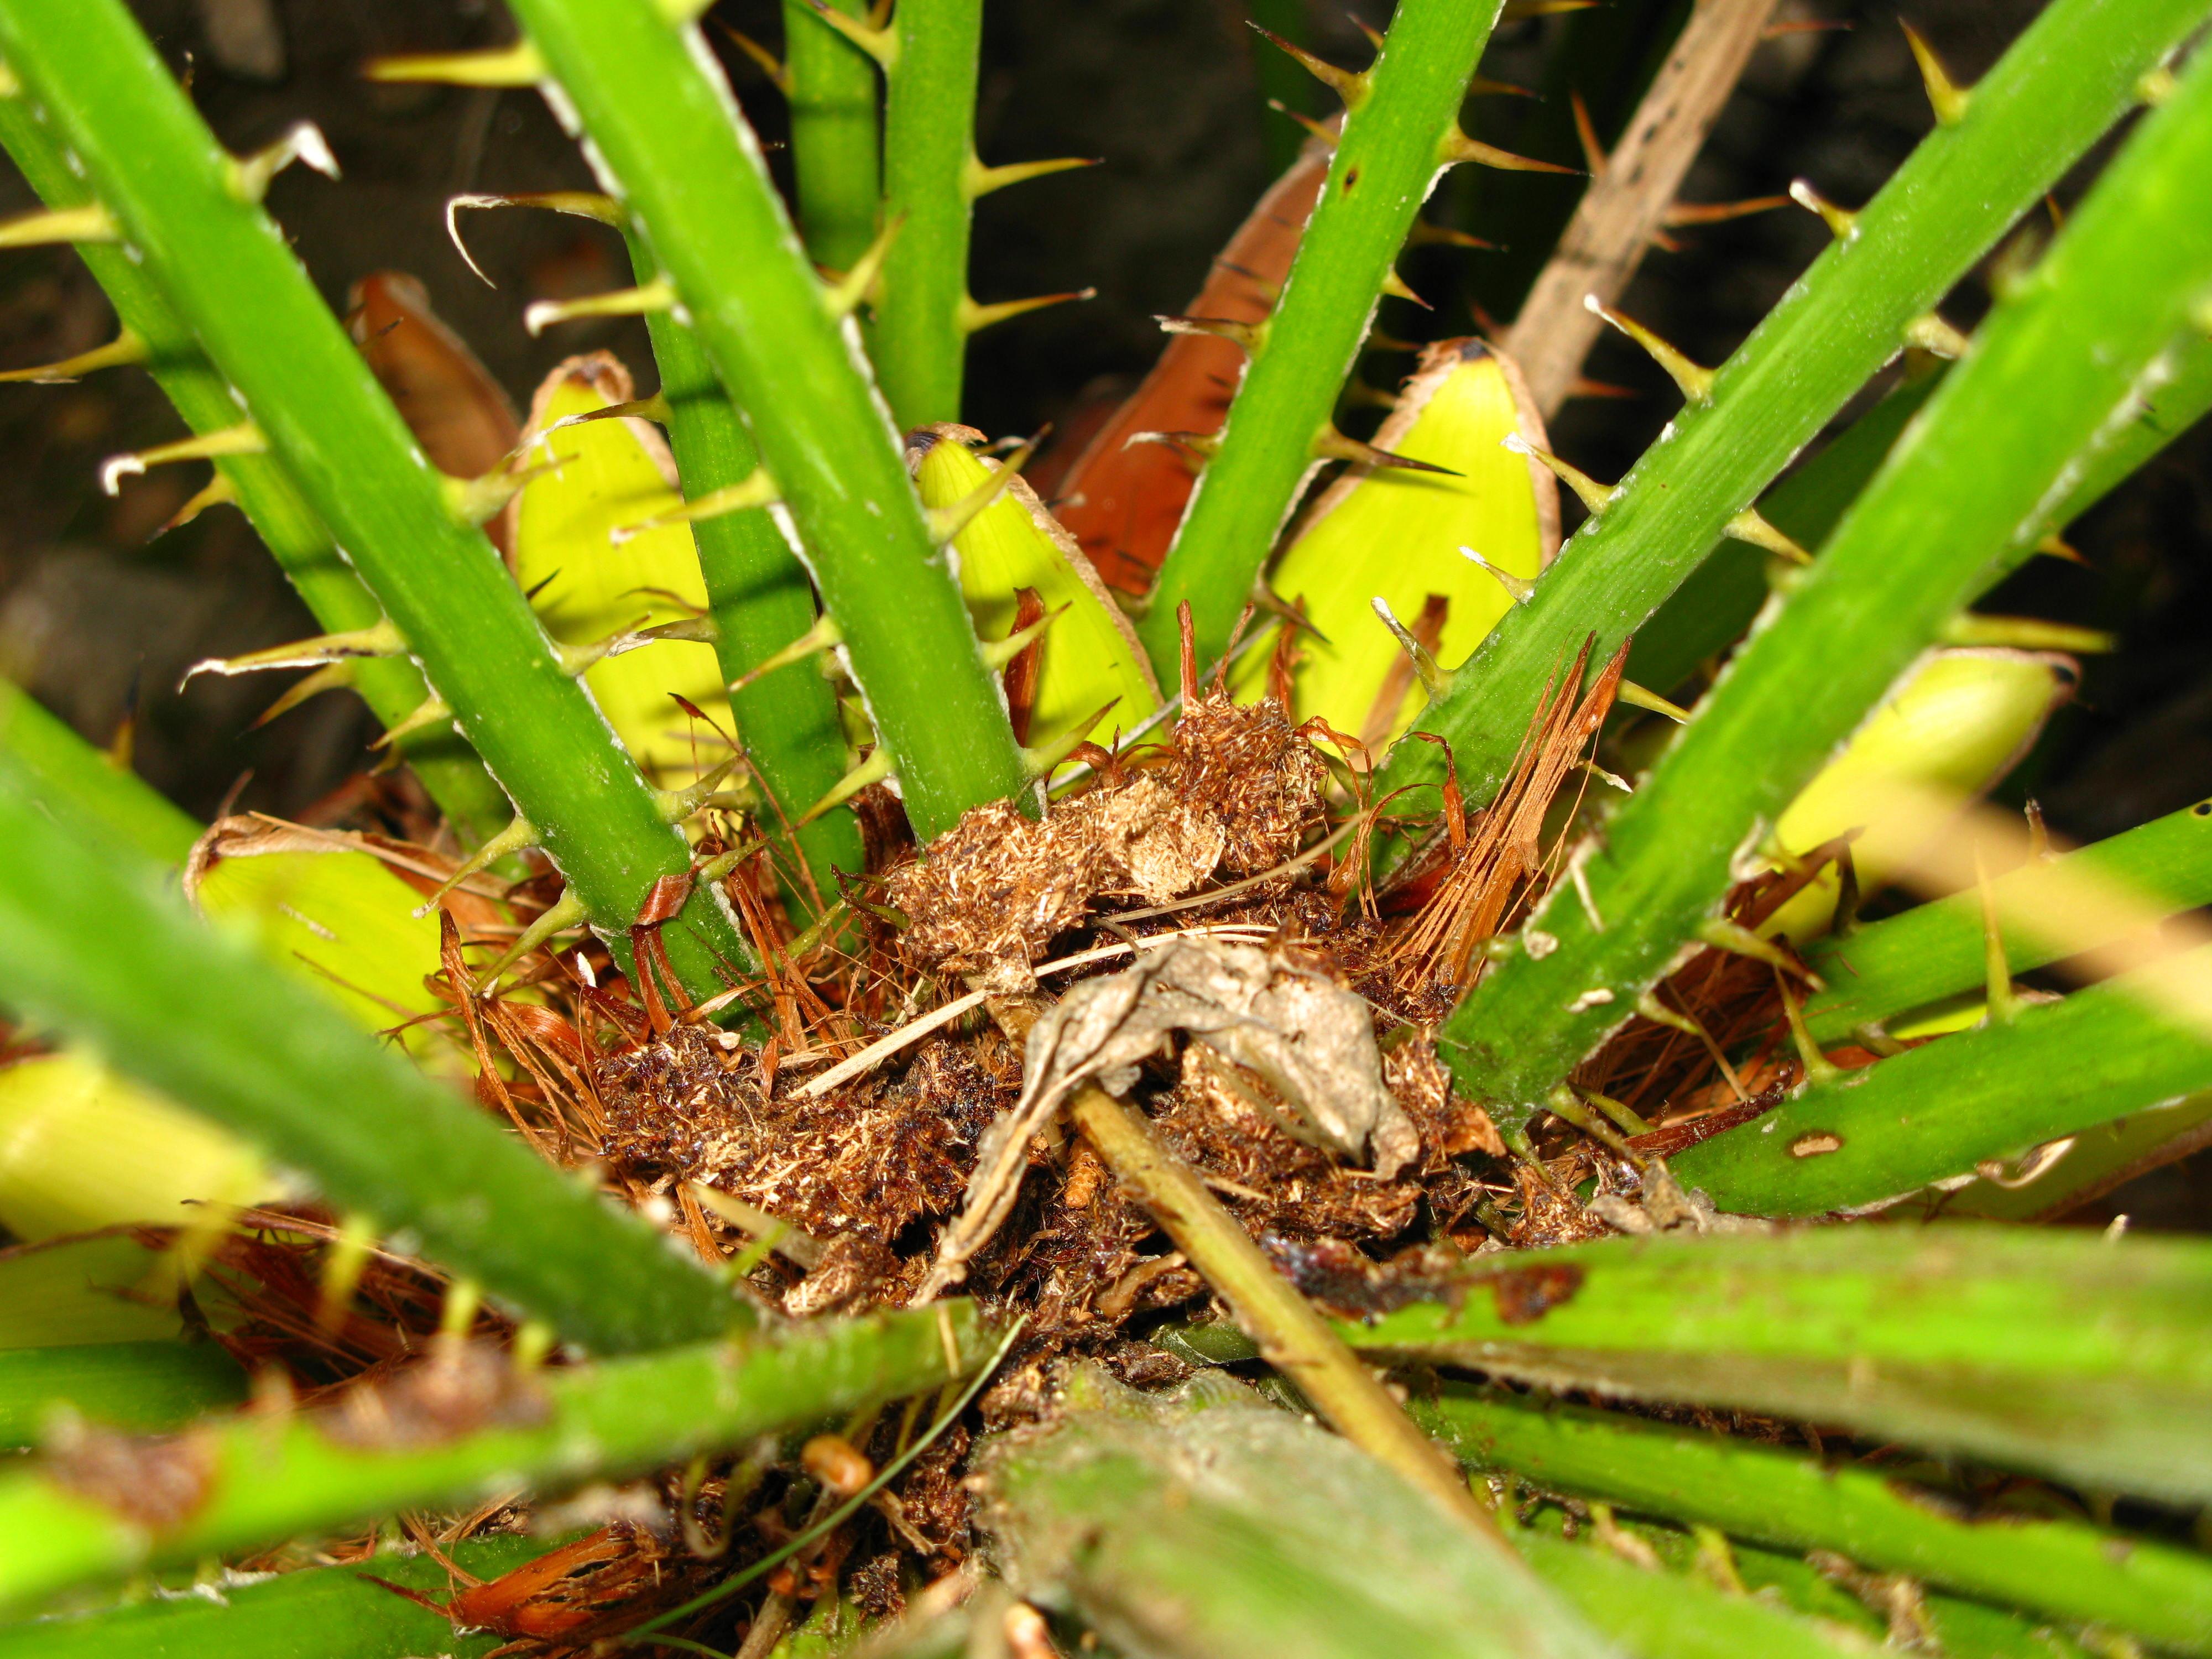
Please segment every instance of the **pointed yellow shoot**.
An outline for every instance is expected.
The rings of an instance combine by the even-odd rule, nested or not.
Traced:
[[[1407,246],[1444,246],[1481,251],[1497,251],[1498,245],[1455,228],[1437,225],[1417,217],[1407,238]]]
[[[547,67],[535,46],[526,40],[507,47],[465,52],[396,56],[371,60],[363,66],[363,76],[372,82],[440,84],[501,88],[534,86],[548,78]]]
[[[970,202],[996,191],[1052,174],[1103,165],[1103,158],[1068,157],[988,167],[971,155],[963,172],[963,191]]]
[[[1830,1081],[1841,1075],[1843,1070],[1828,1059],[1813,1037],[1802,1017],[1802,1006],[1787,972],[1778,966],[1775,976],[1787,1024],[1808,1083],[1817,1084]]]
[[[1625,678],[1616,683],[1616,702],[1657,714],[1678,724],[1685,723],[1691,719],[1690,711],[1653,691]]]
[[[887,26],[872,26],[823,3],[823,0],[810,0],[813,15],[877,62],[887,75],[896,71],[900,55],[900,45],[896,31]]]
[[[1255,323],[1230,319],[1155,314],[1155,320],[1164,331],[1172,334],[1212,337],[1225,339],[1241,347],[1249,356],[1255,356],[1264,348],[1269,325],[1266,319]]]
[[[2117,636],[2110,632],[2033,617],[1963,612],[1954,617],[1945,626],[1941,637],[1944,644],[1962,647],[1995,647],[2031,651],[2052,651],[2074,654],[2105,654],[2117,649]]]
[[[1642,325],[1606,306],[1595,294],[1585,295],[1585,308],[1640,346],[1675,383],[1687,401],[1694,404],[1710,404],[1715,371],[1697,363]]]
[[[186,893],[203,914],[246,927],[258,939],[269,959],[318,988],[367,1030],[384,1031],[445,1007],[424,983],[441,964],[439,923],[416,914],[419,893],[355,837],[258,818],[231,818],[217,823],[195,848],[185,875]],[[459,1066],[459,1053],[439,1028],[427,1023],[410,1025],[398,1038],[410,1054],[448,1073]]]
[[[1536,586],[1534,580],[1520,576],[1492,562],[1474,547],[1462,545],[1459,550],[1460,554],[1491,576],[1516,605],[1526,605],[1533,599]]]
[[[133,1222],[185,1225],[270,1195],[276,1183],[246,1143],[107,1069],[87,1054],[63,1053],[24,1060],[0,1070],[0,1224],[25,1243]],[[12,1316],[26,1310],[11,1302],[10,1341],[20,1340]]]
[[[477,974],[471,988],[471,994],[480,997],[489,993],[509,967],[538,949],[556,934],[584,923],[587,918],[583,902],[572,889],[564,889],[558,901],[532,921],[507,949]]]
[[[99,473],[102,492],[112,497],[118,495],[123,477],[143,475],[150,466],[183,461],[265,453],[267,442],[251,421],[215,432],[201,434],[141,451],[113,456],[103,462]]]
[[[228,473],[218,471],[213,473],[208,483],[180,506],[155,532],[156,537],[191,523],[203,513],[216,506],[234,503],[238,501],[237,487]]]
[[[1033,436],[1008,456],[996,459],[983,478],[964,495],[942,507],[925,505],[925,515],[933,544],[940,546],[953,541],[990,506],[1003,495],[1035,454],[1039,440]]]
[[[1498,15],[1501,22],[1517,21],[1543,16],[1565,14],[1594,8],[1600,0],[1507,0]]]
[[[1118,697],[1077,718],[1064,729],[1041,744],[1024,747],[1021,751],[1025,775],[1032,780],[1048,781],[1052,772],[1065,763],[1115,707]]]
[[[1374,620],[1377,597],[1400,618],[1421,617],[1434,596],[1443,601],[1442,628],[1429,649],[1446,669],[1464,660],[1516,601],[1503,582],[1531,582],[1558,550],[1558,490],[1549,473],[1501,447],[1505,437],[1544,439],[1543,427],[1509,365],[1481,343],[1466,339],[1428,347],[1394,413],[1375,434],[1378,447],[1443,470],[1425,472],[1355,465],[1323,493],[1301,521],[1269,584],[1285,601],[1297,604],[1319,636],[1303,639],[1293,682],[1293,719],[1325,718],[1335,729],[1385,743],[1397,737],[1426,703],[1428,694],[1402,672],[1400,646]],[[1267,652],[1253,652],[1232,674],[1239,696],[1258,696],[1267,684]],[[1395,708],[1376,709],[1394,672],[1406,689]],[[1467,545],[1482,549],[1480,564],[1460,555]]]
[[[253,204],[262,202],[274,177],[297,161],[335,181],[341,177],[339,167],[321,131],[313,122],[296,123],[275,142],[247,156],[233,158],[229,164],[229,188],[235,199]]]
[[[963,295],[957,309],[957,325],[965,333],[975,333],[1004,320],[1065,302],[1086,301],[1096,297],[1097,289],[1087,287],[1084,289],[1051,294],[1024,299],[981,304]]]
[[[1957,85],[1925,39],[1909,24],[1903,24],[1904,32],[1921,73],[1931,107],[1939,126],[1955,126],[1964,118],[1970,102],[1970,91]]]
[[[1367,73],[1345,70],[1317,57],[1255,21],[1249,27],[1335,93],[1342,102],[1347,113],[1357,110],[1365,100],[1370,90],[1370,79]]]
[[[659,432],[639,421],[618,418],[578,422],[569,418],[632,401],[630,377],[611,356],[603,353],[568,360],[550,374],[534,398],[524,448],[532,461],[553,465],[524,489],[517,505],[512,558],[516,578],[526,592],[540,588],[534,605],[551,638],[562,646],[592,655],[583,677],[599,706],[647,777],[659,786],[690,782],[726,753],[710,734],[695,732],[671,694],[681,695],[727,731],[727,700],[712,647],[700,642],[664,640],[617,653],[594,649],[637,629],[694,617],[707,611],[707,598],[672,459]],[[715,749],[701,753],[702,737]]]
[[[1381,284],[1381,292],[1386,295],[1410,301],[1426,309],[1434,309],[1431,306],[1406,283],[1395,269],[1386,270]]]
[[[1788,193],[1791,200],[1820,217],[1838,240],[1850,240],[1856,235],[1856,215],[1820,197],[1805,179],[1792,180]]]
[[[107,242],[118,240],[118,229],[111,213],[97,203],[59,210],[38,210],[0,222],[0,250],[75,242]]]
[[[724,36],[761,70],[772,84],[788,99],[793,94],[793,81],[787,64],[759,42],[726,22],[717,20],[717,25]]]
[[[1060,732],[1106,702],[1117,702],[1124,719],[1133,723],[1152,714],[1162,702],[1148,663],[1124,615],[1108,595],[1085,556],[1012,466],[988,462],[968,447],[983,434],[956,425],[925,428],[908,454],[923,504],[934,512],[951,508],[1003,478],[1006,492],[987,501],[951,542],[963,596],[980,639],[997,641],[1014,631],[1019,588],[1034,589],[1049,613],[1066,611],[1042,642],[1039,678],[1031,715],[1031,730]]]
[[[2070,696],[2077,671],[2069,657],[1996,648],[1936,651],[1923,659],[1777,822],[1775,838],[1789,853],[1800,854],[1853,828],[1864,828],[1851,850],[1860,890],[1869,895],[1887,884],[1919,843],[1920,818],[1883,812],[1881,803],[1903,786],[1939,789],[1969,799],[1993,787],[2032,746],[2050,713]],[[1832,867],[1780,909],[1769,925],[1801,941],[1826,931],[1839,890]]]
[[[739,757],[732,755],[693,783],[679,789],[654,791],[656,804],[665,821],[681,825],[717,795],[718,792],[737,794],[750,806],[756,804],[756,793],[749,787],[750,780],[742,780],[725,792],[724,786],[731,773],[738,765]]]
[[[1439,667],[1429,648],[1397,619],[1385,599],[1379,595],[1371,598],[1370,607],[1410,660],[1416,678],[1431,700],[1440,696],[1449,689],[1452,676]]]
[[[143,340],[125,327],[108,343],[52,363],[0,372],[0,383],[68,384],[86,374],[111,367],[135,365],[145,362],[149,354]]]
[[[523,324],[533,337],[552,325],[580,319],[642,315],[673,309],[677,298],[672,283],[664,276],[635,288],[573,299],[535,301],[526,309]]]
[[[1021,654],[1030,644],[1042,637],[1055,622],[1073,611],[1072,604],[1050,611],[1033,623],[1000,641],[979,641],[980,653],[987,667],[994,671],[1002,670]]]
[[[445,218],[448,238],[467,267],[489,286],[497,286],[474,260],[459,233],[457,216],[460,209],[480,210],[507,207],[534,208],[592,219],[614,227],[623,223],[623,211],[612,197],[594,191],[552,191],[501,194],[469,193],[453,196],[447,203]]]
[[[1984,936],[1986,1003],[1988,1020],[1990,1024],[2008,1024],[2015,1018],[2022,1002],[2014,987],[1998,910],[1980,844],[1977,842],[1973,855],[1978,893]]]
[[[727,688],[732,692],[740,691],[769,674],[822,653],[829,652],[842,643],[842,633],[832,617],[823,613],[805,633],[757,665]]]
[[[316,667],[349,659],[388,657],[400,654],[406,647],[397,629],[387,618],[368,628],[318,636],[270,647],[231,659],[208,659],[191,665],[180,684],[185,684],[204,672],[228,678],[264,670]]]

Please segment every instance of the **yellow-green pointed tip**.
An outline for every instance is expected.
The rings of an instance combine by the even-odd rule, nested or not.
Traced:
[[[887,74],[896,72],[900,58],[900,41],[895,27],[876,27],[836,10],[822,0],[808,0],[813,15],[877,62]]]
[[[969,200],[1030,180],[1066,172],[1103,165],[1103,158],[1080,157],[1057,158],[988,167],[971,155],[963,175],[963,189]]]
[[[102,204],[88,204],[64,209],[35,210],[0,222],[0,249],[25,247],[78,242],[110,242],[117,240],[120,232],[112,214]]]
[[[445,221],[448,238],[466,266],[489,286],[496,286],[474,259],[459,234],[457,215],[462,209],[482,210],[508,207],[533,208],[588,218],[610,225],[619,225],[623,219],[623,209],[612,197],[599,192],[574,191],[509,193],[465,193],[451,197],[446,204]]]
[[[453,53],[399,55],[368,60],[362,67],[363,77],[374,82],[428,83],[502,88],[533,86],[547,79],[548,69],[536,47],[526,40],[507,47]]]
[[[1850,240],[1856,235],[1856,215],[1824,198],[1804,179],[1792,180],[1788,191],[1790,200],[1820,217],[1838,240]]]
[[[112,456],[99,469],[102,492],[112,497],[118,495],[124,477],[142,475],[152,465],[227,456],[266,453],[265,439],[251,422],[143,450]]]
[[[1474,163],[1498,170],[1583,176],[1583,170],[1514,154],[1473,139],[1455,125],[1440,143],[1437,160],[1441,165],[1450,166]]]
[[[0,372],[0,383],[68,384],[92,372],[112,367],[136,365],[146,362],[149,353],[143,340],[126,327],[111,343],[52,363]]]
[[[1585,295],[1584,306],[1589,312],[1639,345],[1674,382],[1688,402],[1699,404],[1710,404],[1716,372],[1699,364],[1635,320],[1607,307],[1595,294]]]
[[[1943,64],[1924,38],[1908,23],[1901,25],[1922,76],[1931,108],[1940,126],[1954,126],[1965,118],[1970,101],[1971,93],[1954,82]]]
[[[1518,575],[1492,562],[1474,548],[1463,545],[1458,550],[1462,556],[1490,574],[1507,593],[1516,605],[1526,605],[1534,598],[1536,585],[1534,580]]]
[[[242,202],[257,204],[262,201],[273,178],[296,161],[334,181],[341,177],[339,167],[320,129],[311,121],[296,123],[274,143],[246,156],[231,160],[229,183],[233,195]]]
[[[848,270],[829,283],[824,291],[823,302],[831,317],[840,319],[853,313],[874,294],[890,249],[905,226],[906,215],[893,216]]]
[[[744,56],[760,68],[773,85],[788,99],[793,94],[793,81],[787,64],[763,45],[723,20],[715,19],[716,26],[726,39]]]
[[[1062,303],[1087,301],[1097,297],[1097,289],[1089,286],[1082,289],[1056,293],[1028,298],[982,304],[963,295],[957,308],[957,323],[963,332],[971,334],[1010,319]]]
[[[643,315],[672,309],[677,301],[673,285],[665,276],[635,288],[568,300],[540,301],[526,307],[524,317],[525,328],[533,337],[552,325],[585,318]]]
[[[1310,52],[1256,21],[1249,21],[1249,27],[1335,93],[1348,111],[1356,110],[1367,99],[1370,88],[1370,76],[1365,73],[1343,70]]]
[[[1618,493],[1618,486],[1602,484],[1547,450],[1530,443],[1517,433],[1511,433],[1501,440],[1503,447],[1514,453],[1534,458],[1569,486],[1593,515],[1603,512]]]

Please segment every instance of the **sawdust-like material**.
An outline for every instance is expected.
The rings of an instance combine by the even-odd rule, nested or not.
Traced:
[[[1325,766],[1273,702],[1239,707],[1218,693],[1198,701],[1182,720],[1172,744],[1145,769],[1117,769],[1083,794],[1032,821],[1007,802],[978,808],[886,878],[887,898],[909,923],[898,937],[900,956],[915,973],[962,977],[997,994],[1024,994],[1037,988],[1031,969],[1053,939],[1083,922],[1101,895],[1127,896],[1155,905],[1188,896],[1218,872],[1234,878],[1257,874],[1287,860],[1324,827]]]

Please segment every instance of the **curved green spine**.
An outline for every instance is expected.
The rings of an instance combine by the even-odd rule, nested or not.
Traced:
[[[520,0],[515,12],[580,118],[612,190],[674,287],[703,349],[739,410],[793,520],[827,611],[844,632],[843,653],[895,763],[908,817],[924,842],[951,826],[968,807],[1019,793],[1027,780],[995,679],[985,667],[944,550],[933,545],[902,463],[901,446],[868,380],[849,319],[835,315],[766,174],[758,150],[694,26],[665,21],[653,6],[588,4],[582,0]]]
[[[269,217],[233,189],[233,167],[118,0],[10,0],[0,8],[0,48],[120,226],[131,256],[182,316],[363,581],[602,933],[621,946],[657,879],[688,871],[689,850],[581,687],[564,669],[487,538],[456,515],[442,484]],[[672,965],[695,996],[712,995],[750,964],[750,952],[717,895],[701,890],[663,934]]]
[[[1972,94],[1962,119],[1931,132],[1881,192],[1856,215],[1853,235],[1829,247],[1716,374],[1709,402],[1686,407],[1623,481],[1607,507],[1585,523],[1539,583],[1532,601],[1509,612],[1417,725],[1449,740],[1468,806],[1487,805],[1504,776],[1543,691],[1591,635],[1597,664],[1640,627],[1703,559],[1723,529],[1900,347],[1908,325],[1936,304],[1991,245],[2136,100],[2138,83],[2207,16],[2204,0],[2148,0],[2118,7],[2099,0],[2054,0]],[[1445,774],[1435,744],[1401,740],[1376,781],[1382,794],[1410,789],[1407,810],[1422,808]]]
[[[876,66],[860,50],[819,18],[807,0],[783,0],[785,61],[799,222],[809,254],[818,264],[846,271],[860,260],[876,233],[880,193],[880,163]],[[845,15],[860,17],[866,9],[864,0],[824,0]]]
[[[974,129],[982,10],[981,0],[902,0],[892,18],[896,52],[886,73],[884,222],[897,227],[884,262],[870,338],[872,360],[895,419],[902,428],[959,420],[967,332],[963,318],[972,214],[967,179],[974,155]]]
[[[601,1351],[617,1351],[714,1335],[749,1316],[725,1287],[673,1252],[665,1239],[546,1164],[463,1098],[361,1032],[319,992],[264,961],[246,936],[209,926],[187,910],[169,867],[135,855],[62,800],[45,795],[11,755],[0,757],[0,1006],[92,1048],[110,1064],[264,1147],[277,1163],[307,1171],[335,1206],[414,1237],[422,1253],[571,1338]]]
[[[746,761],[774,804],[760,814],[760,827],[780,849],[787,900],[809,915],[808,885],[791,862],[794,851],[811,875],[812,890],[831,903],[838,892],[836,872],[860,873],[866,860],[856,818],[849,806],[835,808],[788,836],[784,830],[833,788],[845,771],[846,744],[833,688],[812,660],[785,666],[732,694],[732,708]],[[716,633],[715,649],[722,674],[732,684],[805,634],[818,618],[805,572],[765,508],[697,520],[690,526]],[[646,319],[669,413],[666,428],[685,495],[693,500],[744,481],[758,465],[757,451],[687,325],[660,311]],[[641,282],[653,274],[641,250],[633,249]]]
[[[1255,347],[1221,433],[1219,451],[1205,466],[1138,629],[1164,684],[1174,681],[1180,648],[1177,607],[1188,601],[1200,669],[1218,657],[1316,460],[1315,444],[1331,427],[1331,412],[1365,337],[1382,289],[1419,209],[1444,165],[1468,85],[1500,9],[1498,0],[1401,0],[1363,95],[1347,116],[1328,177],[1263,338]]]
[[[591,1476],[623,1477],[783,1428],[801,1426],[942,1383],[973,1368],[987,1353],[970,1305],[949,1305],[798,1327],[772,1340],[717,1342],[544,1374],[534,1394],[507,1403],[514,1417],[431,1445],[362,1446],[332,1437],[310,1415],[274,1422],[250,1415],[205,1426],[195,1437],[214,1473],[204,1502],[173,1524],[154,1530],[132,1524],[34,1469],[0,1480],[0,1608],[21,1607],[70,1585],[337,1529],[404,1510],[470,1505],[518,1488],[572,1486]]]
[[[237,455],[214,463],[236,489],[239,505],[308,608],[327,632],[346,632],[372,626],[382,619],[382,610],[337,552],[329,535],[274,458]],[[119,324],[147,344],[149,373],[193,432],[205,434],[236,425],[241,416],[222,378],[206,361],[191,333],[147,273],[115,245],[86,243],[77,251],[111,301]],[[482,765],[453,732],[425,730],[401,738],[398,747],[464,842],[478,842],[503,828],[510,814],[507,802]],[[22,97],[0,97],[0,143],[50,209],[86,205],[92,197],[85,180],[70,169],[53,131]],[[383,726],[395,726],[421,706],[428,694],[420,672],[404,658],[357,660],[352,683]]]
[[[1769,826],[1999,562],[2040,536],[2047,501],[2072,485],[2071,470],[2132,411],[2138,386],[2156,386],[2212,285],[2212,222],[2189,205],[2212,162],[2212,58],[2198,59],[2168,102],[2143,121],[2039,266],[2002,301],[1780,609],[1742,650],[1632,798],[1611,818],[1579,884],[1561,884],[1522,930],[1522,942],[1542,936],[1542,953],[1518,952],[1482,981],[1445,1024],[1439,1043],[1462,1087],[1515,1126],[1525,1124],[1571,1068],[1623,1022],[1723,901],[1738,857],[1757,848]]]

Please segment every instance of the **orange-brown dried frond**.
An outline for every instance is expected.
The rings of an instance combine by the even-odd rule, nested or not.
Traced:
[[[1626,642],[1578,699],[1592,649],[1587,640],[1569,671],[1546,689],[1505,781],[1492,805],[1447,848],[1448,868],[1393,946],[1393,977],[1398,991],[1410,999],[1462,995],[1473,979],[1474,954],[1535,896],[1561,847],[1544,848],[1542,832],[1555,798],[1577,768],[1609,712],[1626,659]]]

